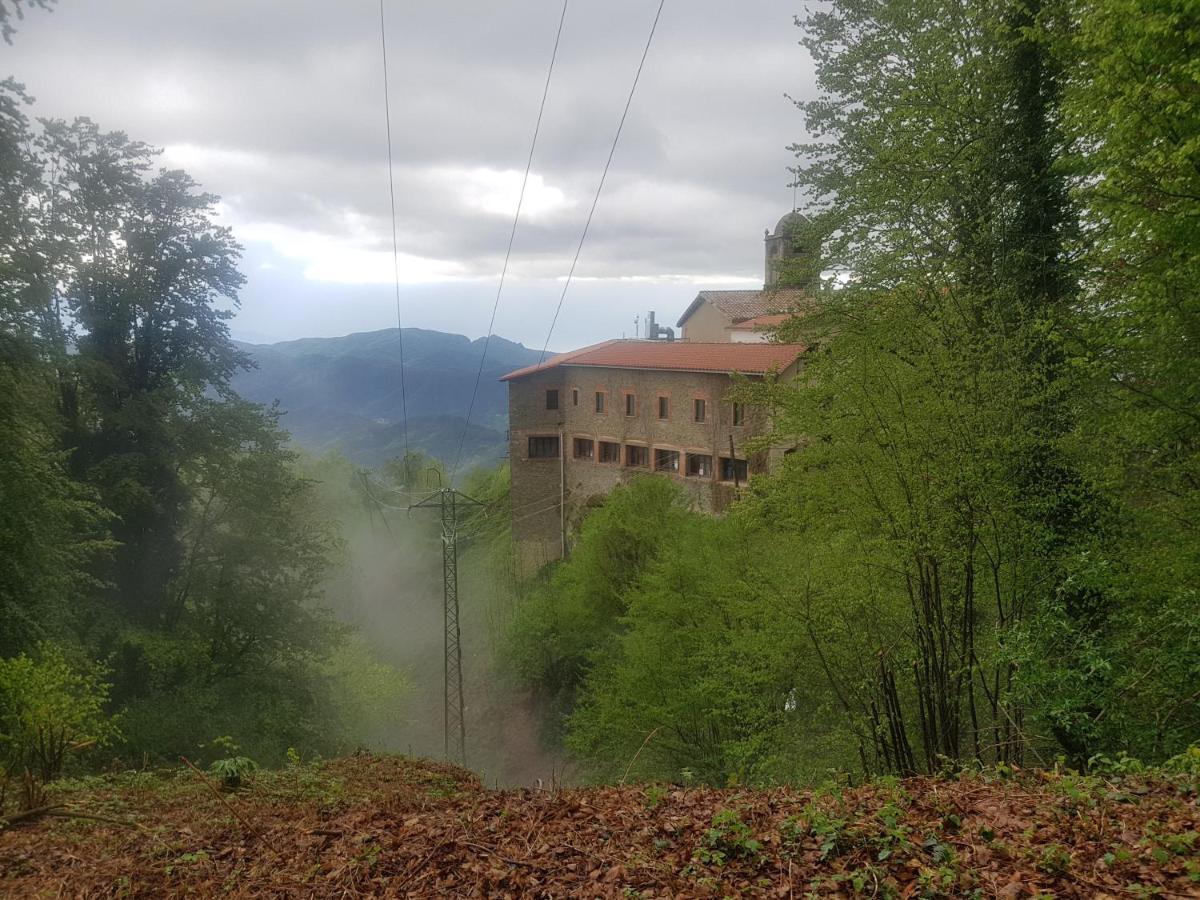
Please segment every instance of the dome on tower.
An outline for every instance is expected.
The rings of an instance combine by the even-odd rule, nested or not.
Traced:
[[[809,220],[799,211],[793,210],[785,215],[779,220],[773,233],[777,236],[785,234],[789,232],[800,225],[807,224]]]

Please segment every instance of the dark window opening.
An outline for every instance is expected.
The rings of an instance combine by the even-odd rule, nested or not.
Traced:
[[[619,443],[604,441],[599,441],[599,461],[602,463],[620,463],[621,447]]]
[[[572,406],[578,406],[579,400],[579,393],[578,389],[572,389]]]
[[[654,471],[678,473],[679,469],[679,452],[674,450],[656,449],[654,455]]]
[[[636,398],[635,394],[629,393],[624,394],[625,404],[625,416],[632,417],[636,415]]]
[[[688,476],[701,477],[709,477],[712,472],[712,459],[711,455],[698,454],[687,453],[686,456],[686,473]]]
[[[602,392],[595,392],[595,413],[604,413],[605,409],[605,394]]]
[[[665,396],[658,396],[658,418],[664,420],[669,418],[669,398]]]
[[[744,404],[735,402],[733,403],[732,416],[732,424],[736,426],[744,424],[745,416],[745,408]]]
[[[528,458],[533,459],[559,458],[559,436],[529,436],[528,441]]]
[[[628,467],[647,467],[649,464],[649,451],[647,447],[634,445],[627,445],[625,449],[626,451],[626,461],[625,465]]]
[[[590,439],[576,437],[573,443],[573,454],[575,459],[585,459],[590,460],[594,458],[594,441]]]
[[[720,479],[723,481],[734,481],[740,483],[745,483],[748,479],[748,465],[746,460],[720,457]]]
[[[694,422],[704,422],[706,418],[706,400],[698,398],[694,400]]]
[[[551,389],[546,391],[546,410],[557,410],[559,407],[559,393],[557,389]]]

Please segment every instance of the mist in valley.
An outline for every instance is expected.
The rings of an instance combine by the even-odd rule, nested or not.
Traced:
[[[428,490],[401,491],[389,486],[383,476],[358,470],[344,457],[329,455],[308,464],[331,514],[341,524],[341,558],[326,586],[327,601],[339,619],[351,627],[374,661],[393,668],[404,684],[389,702],[365,707],[353,729],[365,747],[436,759],[446,758],[444,723],[444,640],[442,550],[438,507],[407,509],[430,495]],[[492,502],[460,515],[459,597],[466,731],[466,765],[490,786],[509,787],[548,785],[572,780],[571,768],[546,734],[544,712],[530,692],[515,685],[502,664],[501,649],[515,597],[515,583],[506,552],[508,505]]]

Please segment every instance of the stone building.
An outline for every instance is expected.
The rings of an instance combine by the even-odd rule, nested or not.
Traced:
[[[812,249],[805,244],[797,232],[808,222],[800,212],[793,211],[782,217],[776,225],[774,233],[767,232],[764,237],[764,287],[760,290],[728,290],[700,291],[677,322],[682,340],[696,342],[768,342],[770,330],[782,322],[788,315],[801,309],[809,302],[809,292],[804,288],[779,283],[794,275],[789,269],[801,264],[812,256]]]
[[[512,479],[512,528],[519,569],[525,574],[567,553],[571,531],[589,506],[636,474],[655,472],[678,481],[700,511],[721,512],[736,495],[740,486],[767,469],[778,450],[750,455],[744,447],[748,438],[764,433],[767,423],[762,411],[728,401],[733,372],[757,380],[773,372],[785,380],[795,375],[804,347],[770,343],[614,340],[563,354],[504,376],[509,388],[510,459]]]

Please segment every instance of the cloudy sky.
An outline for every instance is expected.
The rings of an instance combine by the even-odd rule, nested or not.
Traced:
[[[184,168],[222,199],[221,214],[243,242],[246,283],[234,336],[260,342],[395,326],[378,0],[61,0],[53,13],[30,12],[10,47],[0,46],[0,75],[13,74],[37,100],[38,116],[86,116],[164,149],[165,165]],[[786,146],[803,136],[801,116],[783,95],[808,96],[813,72],[791,20],[801,0],[668,0],[551,346],[555,350],[633,332],[635,316],[655,308],[660,321],[673,322],[701,286],[754,287],[762,280],[762,232],[791,207]],[[486,331],[562,0],[386,0],[403,324],[481,336]],[[539,348],[543,343],[656,9],[658,0],[571,0],[495,332]]]

